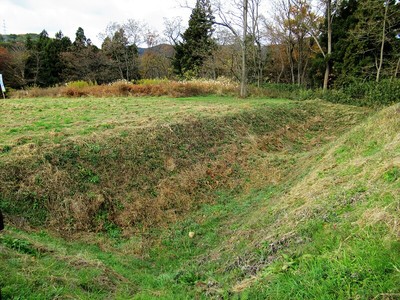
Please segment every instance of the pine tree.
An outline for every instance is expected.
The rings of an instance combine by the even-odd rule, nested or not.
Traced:
[[[74,48],[75,46],[77,50],[79,50],[88,46],[88,40],[85,35],[83,28],[79,27],[76,32],[75,39],[75,41],[73,42]]]
[[[215,42],[212,37],[213,31],[214,18],[212,13],[210,1],[208,0],[197,0],[195,8],[192,11],[189,22],[189,26],[182,36],[182,42],[178,42],[175,46],[175,56],[173,61],[173,65],[175,73],[181,76],[198,77],[200,74],[201,68],[208,57],[212,56],[212,52],[215,47]]]

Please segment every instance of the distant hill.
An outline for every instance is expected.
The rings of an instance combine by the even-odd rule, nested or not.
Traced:
[[[1,35],[0,33],[0,43],[9,43],[22,42],[26,42],[27,38],[30,37],[32,41],[39,39],[39,34],[32,33],[29,33],[25,34],[13,34]],[[149,52],[154,53],[163,54],[168,57],[172,57],[174,54],[174,48],[172,45],[166,44],[161,44],[156,46],[148,48],[144,48],[140,47],[138,49],[139,55],[142,55]]]
[[[138,48],[139,55],[142,55],[149,52],[154,53],[163,54],[168,57],[172,57],[174,55],[174,51],[175,51],[173,46],[168,44],[161,44],[156,46],[148,48]]]
[[[32,33],[29,33],[25,34],[16,34],[0,35],[0,42],[25,42],[28,37],[29,37],[33,40],[35,40],[39,38],[39,34]]]

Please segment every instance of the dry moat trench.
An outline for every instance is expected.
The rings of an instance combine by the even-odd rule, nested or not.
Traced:
[[[213,203],[216,190],[227,190],[234,193],[282,181],[291,174],[292,170],[281,167],[282,162],[290,166],[290,162],[260,160],[268,153],[300,152],[309,150],[335,138],[337,134],[358,122],[368,114],[366,109],[330,104],[318,101],[290,103],[275,107],[265,106],[225,116],[186,120],[181,122],[145,128],[133,128],[120,132],[116,130],[91,136],[66,140],[57,145],[42,145],[28,144],[13,148],[7,156],[0,157],[0,201],[2,209],[11,223],[18,227],[44,226],[66,234],[82,231],[110,231],[125,234],[145,231],[149,228],[166,225],[176,221],[205,203]]]

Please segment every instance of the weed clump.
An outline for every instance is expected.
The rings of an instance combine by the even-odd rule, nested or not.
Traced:
[[[310,89],[303,86],[299,86],[291,84],[280,84],[268,83],[263,85],[261,89],[252,88],[252,93],[265,96],[272,98],[282,98],[298,100],[317,99],[323,99],[329,102],[364,107],[380,107],[387,106],[400,102],[400,79],[393,79],[391,80],[383,80],[379,82],[371,81],[363,82],[365,81],[355,80],[339,87],[333,87],[327,91],[323,91],[320,89]]]

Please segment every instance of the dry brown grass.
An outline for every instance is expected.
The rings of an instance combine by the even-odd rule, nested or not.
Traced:
[[[112,84],[98,85],[83,85],[85,86],[68,85],[49,88],[32,88],[25,90],[15,91],[11,94],[11,98],[24,98],[47,97],[102,97],[125,96],[133,96],[137,97],[152,96],[187,97],[203,95],[221,95],[225,96],[237,94],[238,85],[232,82],[226,80],[218,81],[195,80],[191,81],[160,81],[152,83],[140,83],[136,84],[124,81],[116,82]]]
[[[356,223],[362,228],[376,226],[377,224],[381,224],[385,225],[388,229],[390,234],[400,239],[400,219],[398,215],[399,209],[394,210],[395,214],[392,212],[390,212],[391,208],[379,207],[374,207],[376,208],[367,209]]]

